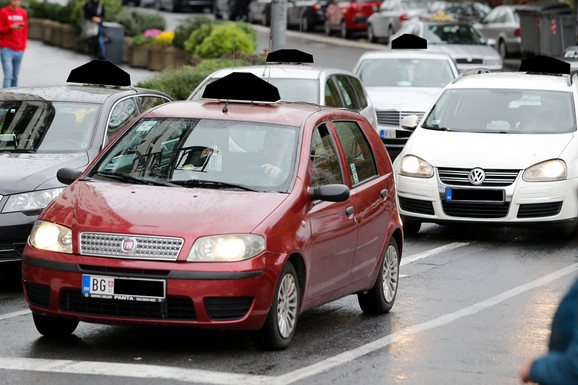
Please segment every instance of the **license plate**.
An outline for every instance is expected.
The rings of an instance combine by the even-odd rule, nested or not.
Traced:
[[[85,297],[121,300],[128,300],[146,302],[161,302],[165,300],[166,296],[166,281],[162,280],[152,280],[136,278],[115,277],[95,275],[83,275],[82,284],[82,292]]]

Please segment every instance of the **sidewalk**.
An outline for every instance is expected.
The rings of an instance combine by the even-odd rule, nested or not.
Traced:
[[[19,86],[32,86],[59,85],[65,83],[71,70],[90,61],[90,57],[81,53],[52,46],[38,40],[28,40],[28,45],[23,57],[19,75]],[[119,66],[130,74],[132,86],[153,76],[156,72],[145,69],[134,68],[124,64]],[[0,81],[4,78],[0,68]]]

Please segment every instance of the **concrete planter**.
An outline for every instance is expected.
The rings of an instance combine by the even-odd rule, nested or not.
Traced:
[[[148,68],[148,64],[150,55],[150,45],[145,44],[141,45],[133,45],[132,46],[129,64],[134,67]]]
[[[131,59],[131,55],[133,42],[133,38],[131,37],[127,37],[125,36],[123,40],[123,55],[122,59],[124,63],[130,63]]]
[[[62,30],[61,43],[61,47],[66,49],[77,50],[79,43],[79,35],[76,29],[73,25],[69,24],[63,24]]]
[[[28,35],[29,39],[38,40],[42,40],[43,38],[44,29],[43,25],[44,19],[34,18],[29,18],[28,21]]]
[[[164,66],[165,55],[165,47],[158,45],[149,45],[149,58],[147,68],[154,71],[158,71],[162,70]]]

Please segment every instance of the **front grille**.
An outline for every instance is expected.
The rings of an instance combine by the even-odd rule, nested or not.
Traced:
[[[484,203],[462,202],[452,202],[442,201],[442,207],[446,215],[456,217],[483,218],[502,218],[508,215],[507,214],[509,209],[509,202],[485,204]]]
[[[208,297],[204,300],[207,313],[212,320],[220,321],[241,319],[246,315],[253,303],[253,297]]]
[[[377,120],[378,118],[378,124],[384,125],[395,126],[400,126],[401,121],[404,117],[412,115],[417,115],[421,119],[424,113],[423,111],[409,111],[387,110],[376,110]],[[412,131],[408,131],[410,135]]]
[[[434,211],[432,202],[428,201],[408,198],[403,197],[399,197],[400,208],[405,211],[419,213],[421,214],[434,215]]]
[[[22,259],[22,254],[26,243],[0,243],[0,262],[14,261],[18,261]]]
[[[178,297],[167,297],[165,302],[148,302],[94,298],[85,297],[79,289],[66,289],[61,292],[59,300],[60,311],[97,316],[154,320],[175,320],[192,321],[196,320],[196,315],[193,303],[190,298]]]
[[[552,203],[530,204],[524,204],[520,205],[517,216],[519,218],[526,218],[543,217],[554,216],[560,213],[562,206],[563,202],[556,202]]]
[[[130,259],[174,261],[177,259],[184,241],[180,238],[149,236],[141,235],[82,232],[80,238],[80,254],[85,255]],[[133,244],[134,248],[128,252],[125,246],[126,242]]]
[[[45,308],[49,308],[51,290],[50,286],[28,282],[25,282],[24,285],[27,297],[29,301],[32,305]]]
[[[458,58],[457,60],[456,58],[456,63],[461,64],[483,64],[483,59],[479,58],[477,59],[469,58]]]
[[[484,169],[486,176],[484,182],[480,186],[507,186],[513,184],[519,174],[519,170]],[[468,179],[468,175],[471,169],[461,168],[438,168],[438,174],[441,181],[446,184],[451,185],[472,186]]]

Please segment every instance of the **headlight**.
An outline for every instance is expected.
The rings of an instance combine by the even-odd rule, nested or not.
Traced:
[[[539,163],[528,168],[524,171],[523,176],[523,180],[529,182],[539,182],[554,181],[565,180],[567,177],[567,170],[565,162],[559,159],[555,159]]]
[[[72,233],[70,229],[66,227],[50,222],[38,220],[34,224],[29,239],[32,246],[38,249],[66,253],[72,253]]]
[[[405,176],[423,178],[429,178],[433,176],[434,172],[433,166],[424,160],[418,157],[411,155],[406,155],[401,161],[400,165],[399,174]]]
[[[63,188],[55,188],[57,189],[43,190],[11,195],[2,211],[3,213],[18,212],[43,209],[65,189]]]
[[[229,234],[231,235],[208,236],[197,239],[192,247],[187,259],[190,262],[227,262],[245,260],[253,257],[264,251],[265,247],[265,241],[262,236],[247,234]]]

